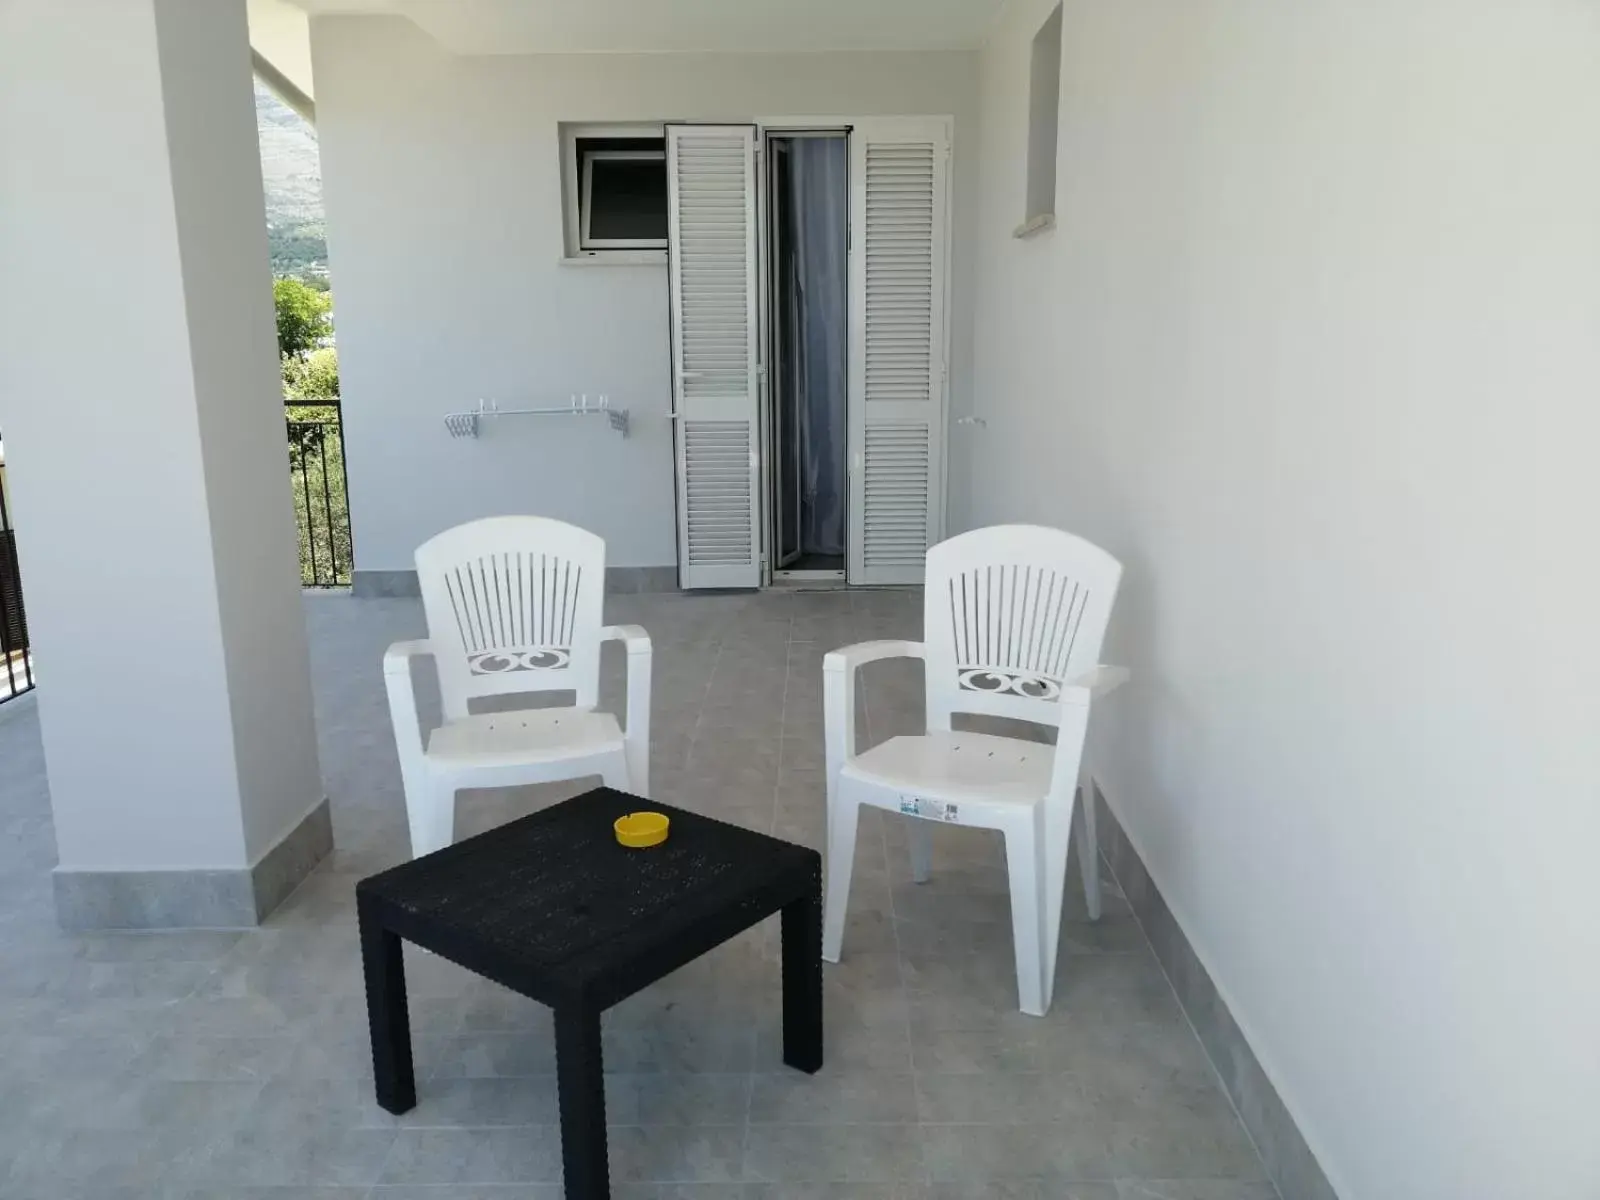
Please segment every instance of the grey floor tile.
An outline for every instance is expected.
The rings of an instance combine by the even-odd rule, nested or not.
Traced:
[[[559,1130],[554,1126],[480,1129],[404,1129],[396,1135],[377,1182],[424,1184],[458,1184],[558,1182],[560,1178]]]
[[[606,1067],[621,1073],[668,1072],[702,1072],[721,1073],[751,1070],[754,1059],[756,1038],[753,1030],[716,1022],[691,1019],[666,1021],[654,1026],[614,1028],[608,1026],[603,1032],[602,1053]]]
[[[144,1195],[159,1194],[169,1165],[163,1151],[145,1131],[78,1130],[59,1130],[35,1136],[11,1161],[9,1173],[3,1178],[3,1194],[24,1197],[62,1197]]]
[[[366,1200],[370,1192],[367,1187],[273,1186],[240,1188],[232,1185],[204,1186],[180,1194],[175,1200]]]
[[[656,1126],[744,1125],[750,1105],[751,1075],[741,1073],[671,1073],[607,1074],[605,1084],[608,1123],[618,1125]]]
[[[559,1121],[555,1078],[552,1074],[510,1078],[432,1078],[418,1085],[417,1106],[396,1119],[407,1128],[439,1127],[454,1128],[553,1124]]]
[[[435,1032],[442,1034],[457,1032],[463,1035],[486,1033],[510,1033],[552,1039],[554,1028],[550,1010],[544,1006],[495,985],[486,985],[468,991],[459,999],[452,1028],[435,1027]]]
[[[197,1171],[210,1186],[239,1185],[264,1186],[306,1186],[315,1185],[366,1186],[375,1181],[398,1135],[391,1129],[345,1127],[314,1119],[298,1122],[253,1123],[249,1118]]]
[[[1113,1172],[1117,1177],[1266,1181],[1265,1168],[1238,1120],[1228,1117],[1177,1120],[1128,1122],[1118,1124],[1111,1130],[1109,1154]]]
[[[368,1200],[565,1200],[564,1191],[560,1184],[546,1184],[463,1185],[455,1184],[431,1185],[378,1185],[363,1194]],[[613,1200],[624,1200],[623,1195],[613,1188]]]
[[[551,1074],[555,1069],[553,1035],[542,1031],[524,1033],[466,1033],[438,1039],[436,1047],[432,1078],[510,1078]]]
[[[1120,1180],[1116,1200],[1278,1200],[1278,1193],[1271,1183],[1225,1180]]]
[[[927,1124],[921,1127],[929,1174],[936,1181],[985,1181],[1007,1179],[1040,1179],[1059,1182],[1111,1180],[1113,1176],[1109,1146],[1099,1130],[1077,1124],[957,1124],[949,1125]]]
[[[338,848],[257,931],[65,935],[54,927],[49,871],[55,859],[36,717],[0,723],[0,1058],[9,1073],[0,1100],[0,1194],[48,1200],[58,1196],[353,1200],[365,1195],[392,1200],[554,1200],[561,1195],[552,1023],[547,1009],[433,956],[406,956],[420,1103],[399,1119],[375,1106],[353,909],[356,881],[407,858],[409,843],[378,659],[389,642],[424,632],[417,601],[307,600],[322,760]],[[844,961],[826,968],[826,1068],[813,1078],[782,1067],[777,923],[770,921],[615,1008],[605,1023],[609,1135],[620,1200],[1272,1200],[1260,1166],[1121,895],[1108,889],[1103,920],[1087,923],[1075,868],[1068,882],[1054,1010],[1042,1020],[1017,1013],[1003,844],[973,830],[935,829],[933,882],[912,885],[904,820],[872,810],[861,818]],[[628,595],[608,599],[608,620],[640,622],[656,637],[653,779],[662,799],[820,847],[826,826],[821,658],[829,648],[879,637],[916,636],[921,613],[915,592],[759,596]],[[856,722],[867,744],[918,728],[920,663],[881,663],[862,673]],[[478,830],[577,793],[581,783],[478,792],[462,798],[459,828]],[[622,701],[622,656],[603,663],[602,701]],[[423,682],[422,708],[436,716],[437,690]]]
[[[1029,1180],[989,1180],[985,1181],[945,1181],[932,1184],[927,1194],[928,1200],[1118,1200],[1116,1185],[1108,1183]]]
[[[8,1081],[106,1077],[118,1074],[142,1053],[150,1040],[149,1036],[129,1031],[102,1034],[35,1031],[0,1034],[0,1058]]]
[[[999,1074],[1037,1071],[1040,1064],[1041,1050],[1037,1031],[1023,1025],[1000,1028],[947,1030],[920,1034],[912,1042],[913,1063],[917,1071],[947,1074]]]
[[[1092,1106],[1072,1080],[1057,1073],[947,1073],[919,1072],[914,1079],[919,1120],[932,1123],[1018,1124],[1084,1121],[1095,1115]]]
[[[156,1080],[202,1082],[261,1082],[281,1074],[290,1061],[294,1043],[293,1036],[240,1037],[209,1035],[158,1034],[150,1038],[131,1066],[131,1073],[136,1077]]]
[[[824,1061],[827,1069],[849,1072],[878,1071],[903,1074],[912,1069],[912,1048],[910,1035],[905,1029],[892,1026],[866,1026],[838,1021],[824,1022]],[[781,1030],[772,1017],[764,1016],[760,1028],[755,1060],[763,1070],[776,1070],[781,1062],[782,1039]]]
[[[792,1071],[755,1075],[748,1116],[752,1123],[807,1124],[852,1124],[866,1122],[908,1123],[917,1120],[915,1092],[910,1074],[874,1071],[854,1071],[830,1068],[811,1076]]]
[[[173,1130],[188,1135],[224,1136],[257,1104],[263,1085],[258,1082],[171,1081],[153,1080],[125,1074],[114,1079],[88,1081],[60,1089],[66,1099],[55,1114],[61,1127],[110,1130]]]
[[[856,1125],[752,1125],[747,1133],[744,1164],[745,1179],[752,1181],[777,1182],[888,1182],[926,1179],[917,1126],[909,1124],[860,1124]]]
[[[918,1181],[897,1181],[865,1183],[814,1182],[746,1185],[744,1200],[928,1200],[930,1193],[928,1184]]]
[[[608,1131],[611,1176],[619,1182],[664,1183],[669,1182],[728,1183],[740,1181],[745,1129],[741,1124],[725,1125],[669,1126],[612,1126]]]

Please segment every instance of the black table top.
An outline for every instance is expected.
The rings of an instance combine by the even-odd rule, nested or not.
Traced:
[[[357,897],[382,911],[385,923],[407,938],[533,995],[584,987],[609,975],[642,976],[615,990],[624,995],[802,894],[821,869],[817,852],[675,807],[600,788],[360,881]],[[615,841],[613,821],[639,810],[662,812],[670,818],[669,838],[653,848],[629,849]],[[486,957],[501,967],[485,970]]]

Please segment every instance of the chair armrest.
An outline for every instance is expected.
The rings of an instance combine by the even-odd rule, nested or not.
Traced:
[[[403,776],[412,776],[421,769],[424,748],[410,665],[415,658],[432,657],[431,644],[423,639],[393,643],[385,652],[383,662],[386,690],[392,725]]]
[[[649,635],[643,627],[629,624],[603,627],[600,632],[601,641],[618,640],[624,642],[626,651],[630,655],[652,652],[652,645]]]
[[[653,650],[651,640],[645,629],[637,625],[604,626],[600,633],[602,641],[618,640],[624,643],[627,656],[625,730],[625,747],[631,787],[641,797],[649,797],[649,753]]]
[[[431,644],[426,640],[411,640],[393,643],[384,653],[383,666],[385,675],[409,675],[411,658],[432,656]]]
[[[1108,693],[1129,679],[1130,673],[1126,667],[1098,665],[1063,682],[1060,699],[1061,711],[1049,796],[1070,801],[1075,794],[1083,764],[1093,699]],[[1047,812],[1047,822],[1057,819]],[[1064,826],[1059,835],[1066,836]]]
[[[923,658],[926,652],[923,643],[899,640],[880,640],[854,644],[829,652],[824,656],[823,668],[825,673],[852,672],[867,663],[889,658]]]
[[[1081,693],[1077,698],[1085,701],[1106,695],[1129,680],[1131,674],[1127,668],[1116,666],[1098,665],[1062,683],[1062,691],[1064,699],[1070,693]]]
[[[824,727],[828,787],[835,788],[839,769],[856,755],[855,706],[855,679],[857,669],[867,663],[892,658],[924,658],[924,643],[898,640],[880,640],[851,645],[827,653],[824,658]]]

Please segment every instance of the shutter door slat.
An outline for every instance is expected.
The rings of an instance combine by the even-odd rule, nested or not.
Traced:
[[[754,128],[741,126],[668,126],[669,241],[674,407],[680,418],[676,430],[680,586],[686,587],[759,587],[758,507],[755,462],[757,424],[754,148]]]
[[[861,234],[861,246],[852,264],[853,356],[860,379],[852,398],[852,461],[858,464],[851,497],[855,524],[849,578],[857,583],[920,583],[928,544],[942,536],[942,468],[944,405],[947,129],[945,122],[883,119],[855,127],[853,217]]]

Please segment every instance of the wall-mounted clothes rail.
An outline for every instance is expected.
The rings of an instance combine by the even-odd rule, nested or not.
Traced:
[[[496,401],[480,399],[476,408],[470,411],[450,413],[445,416],[446,427],[452,437],[479,437],[484,419],[506,417],[539,416],[605,416],[612,427],[626,437],[629,431],[629,409],[611,407],[610,397],[606,395],[573,394],[565,405],[523,408],[501,408]]]

